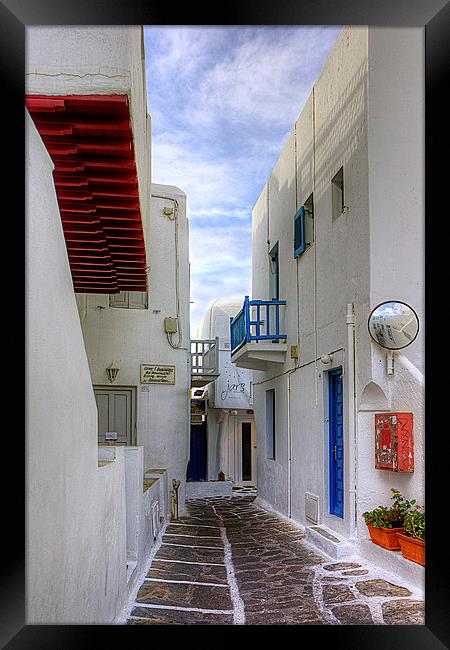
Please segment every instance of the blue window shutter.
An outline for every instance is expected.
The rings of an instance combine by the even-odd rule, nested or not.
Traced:
[[[305,250],[306,245],[305,240],[305,213],[304,206],[301,206],[297,212],[294,217],[294,258],[299,257]]]

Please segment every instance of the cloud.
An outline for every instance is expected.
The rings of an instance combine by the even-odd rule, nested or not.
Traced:
[[[242,298],[251,291],[251,227],[230,226],[225,222],[224,226],[213,229],[203,228],[191,228],[190,237],[191,281],[191,319],[193,323],[193,334],[198,326],[208,306],[218,297],[235,298]],[[196,264],[192,264],[192,260],[196,260]]]
[[[169,26],[145,28],[148,104],[152,119],[152,174],[154,182],[179,186],[187,194],[190,223],[192,333],[196,330],[208,305],[216,298],[242,297],[251,290],[251,211],[268,177],[340,31],[340,27],[188,27]]]

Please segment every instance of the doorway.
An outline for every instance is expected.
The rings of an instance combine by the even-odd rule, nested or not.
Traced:
[[[269,300],[274,300],[278,301],[280,299],[279,288],[279,252],[278,241],[269,252]],[[266,336],[276,332],[276,318],[278,313],[278,307],[274,305],[267,307],[266,316],[267,321],[265,324],[265,330]],[[279,343],[278,339],[274,339],[271,343]]]
[[[278,241],[269,252],[269,300],[276,299],[274,300],[279,300],[279,266],[278,245]]]
[[[343,420],[343,394],[342,367],[328,371],[329,435],[329,486],[330,514],[343,518],[344,514],[344,443]]]
[[[94,386],[94,393],[97,405],[98,417],[98,440],[99,444],[105,443],[109,440],[115,444],[120,445],[136,445],[135,390],[133,387],[112,387]]]
[[[235,451],[235,474],[236,480],[235,482],[237,486],[256,486],[256,438],[254,421],[250,418],[238,418],[236,420],[237,430],[235,434],[236,438]]]
[[[187,468],[186,479],[194,482],[207,480],[207,424],[206,420],[198,424],[191,424],[190,435],[190,456]]]

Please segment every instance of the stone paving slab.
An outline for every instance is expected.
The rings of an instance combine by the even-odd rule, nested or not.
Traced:
[[[182,526],[174,525],[169,524],[166,529],[166,534],[183,534],[195,537],[201,537],[216,538],[220,539],[220,531],[218,527],[203,527],[183,525]]]
[[[224,554],[223,549],[216,549],[194,548],[186,546],[174,546],[166,544],[162,544],[158,556],[167,559],[200,562],[217,563],[224,564]]]
[[[282,518],[255,505],[253,496],[189,500],[187,504],[187,515],[165,527],[162,544],[156,553],[147,575],[165,582],[147,580],[141,587],[132,608],[128,624],[210,624],[214,625],[244,623],[248,625],[323,625],[424,624],[424,603],[403,586],[382,578],[382,571],[362,561],[334,562],[306,543],[304,531]],[[141,606],[144,602],[150,605],[162,604],[164,609]]]
[[[249,612],[246,616],[246,624],[251,625],[318,625],[326,623],[325,619],[318,612],[308,608],[302,611],[298,606],[295,610],[274,612],[270,611]]]
[[[207,625],[214,625],[233,624],[233,616],[230,614],[214,614],[191,611],[153,609],[138,607],[133,609],[131,615],[139,618],[135,619],[128,619],[127,625],[149,624],[178,625],[190,625],[194,624]]]
[[[333,572],[338,571],[340,571],[344,569],[356,569],[361,567],[361,565],[356,563],[344,562],[340,562],[338,563],[328,564],[323,567],[325,570]]]
[[[374,623],[370,609],[367,605],[361,604],[354,604],[350,606],[341,605],[333,608],[332,611],[335,617],[339,620],[341,624],[362,625],[373,625]]]
[[[169,562],[163,562],[155,558],[147,575],[147,577],[167,579],[168,580],[190,581],[210,583],[227,584],[227,574],[225,566],[212,566],[201,564],[189,564]]]
[[[228,588],[206,585],[196,585],[188,583],[157,582],[149,581],[143,583],[137,594],[136,603],[143,603],[174,606],[190,607],[194,606],[201,609],[232,609],[232,603]]]
[[[194,546],[200,548],[200,547],[211,548],[211,547],[223,549],[223,541],[219,538],[211,538],[195,536],[179,535],[171,535],[165,534],[162,539],[163,543],[168,543],[189,545]]]
[[[209,527],[217,529],[217,520],[215,517],[208,519],[207,517],[203,517],[200,515],[197,517],[182,517],[176,520],[176,524],[182,524],[196,527],[199,526],[202,528],[209,528]]]
[[[386,624],[397,625],[425,624],[425,610],[423,601],[403,600],[391,600],[383,603],[382,608],[383,617]]]
[[[350,589],[350,588],[344,585],[325,585],[323,588],[323,595],[325,604],[334,603],[339,603],[351,600],[355,600],[357,598]]]
[[[363,594],[370,597],[389,596],[412,596],[411,591],[408,589],[391,583],[385,580],[379,579],[372,580],[360,581],[356,583],[357,589]]]

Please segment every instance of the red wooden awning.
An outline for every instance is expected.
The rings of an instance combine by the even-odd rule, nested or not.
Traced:
[[[53,175],[75,292],[114,293],[121,291],[147,291],[146,255],[129,107],[128,95],[45,96],[27,95],[26,105],[55,166]]]

